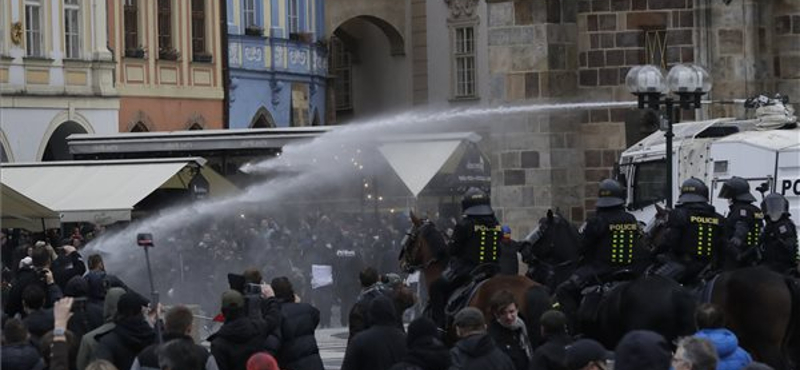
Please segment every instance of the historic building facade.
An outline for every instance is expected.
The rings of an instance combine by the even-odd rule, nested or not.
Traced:
[[[680,62],[704,65],[711,73],[715,84],[708,98],[716,100],[742,99],[767,90],[800,97],[800,2],[789,0],[459,0],[355,1],[329,1],[326,17],[331,36],[342,43],[346,58],[337,57],[337,47],[332,47],[333,99],[338,122],[391,109],[402,109],[420,105],[443,106],[489,104],[519,104],[630,101],[634,99],[624,86],[625,75],[633,65],[654,64],[666,69]],[[617,108],[573,109],[521,116],[483,127],[484,147],[491,155],[493,204],[501,220],[520,233],[531,229],[548,208],[555,208],[577,223],[593,211],[598,181],[610,175],[620,152],[648,133],[641,125],[638,110]],[[743,115],[743,108],[728,104],[714,104],[701,111],[683,113],[683,119]]]
[[[325,0],[227,0],[228,61],[230,74],[230,92],[229,103],[231,128],[254,128],[326,125],[327,52],[324,18]]]
[[[23,162],[70,159],[65,138],[72,133],[89,133],[108,134],[116,132],[119,102],[113,81],[113,60],[106,44],[105,0],[0,0],[0,144],[2,161]]]
[[[224,93],[222,73],[222,57],[220,22],[222,18],[220,1],[212,0],[107,0],[108,44],[116,64],[115,74],[116,88],[120,95],[119,132],[128,132],[210,129],[224,128],[223,105]]]

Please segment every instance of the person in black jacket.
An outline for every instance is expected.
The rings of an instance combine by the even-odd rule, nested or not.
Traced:
[[[568,335],[566,325],[567,320],[565,315],[561,311],[550,310],[541,315],[540,321],[541,333],[544,338],[544,342],[535,350],[529,368],[531,370],[566,370],[566,358],[565,347],[573,342],[573,338]]]
[[[348,344],[341,370],[386,370],[401,359],[406,354],[406,340],[404,332],[396,326],[396,314],[394,305],[388,297],[381,295],[373,299],[369,307],[369,317],[372,322],[372,326],[356,335]]]
[[[81,277],[86,271],[86,266],[80,254],[73,245],[64,245],[61,249],[61,254],[53,261],[52,266],[55,281],[63,291],[66,287],[67,283],[74,277]]]
[[[509,356],[513,362],[517,370],[527,370],[533,351],[524,321],[518,315],[518,311],[516,301],[514,296],[509,290],[501,290],[493,295],[490,302],[491,312],[494,317],[489,326],[488,332],[499,348]]]
[[[16,280],[12,283],[12,287],[9,293],[8,301],[4,302],[5,306],[4,312],[11,317],[17,314],[24,315],[22,300],[22,293],[28,285],[35,284],[39,285],[46,293],[45,308],[51,308],[55,302],[61,298],[63,294],[61,290],[54,280],[53,273],[50,268],[51,264],[51,253],[43,243],[38,243],[33,249],[31,254],[32,264],[32,268],[21,268],[18,272]]]
[[[384,286],[379,280],[379,274],[373,267],[368,267],[359,273],[359,279],[362,289],[355,303],[349,313],[349,333],[348,340],[352,339],[355,335],[371,326],[371,319],[369,318],[368,309],[371,302],[378,296],[390,294],[388,287]]]
[[[457,334],[460,339],[451,350],[451,365],[450,370],[514,370],[514,363],[503,351],[496,346],[494,341],[486,331],[486,325],[483,313],[474,307],[467,307],[457,313],[454,320]]]
[[[228,290],[222,294],[222,301],[221,310],[225,318],[223,326],[207,340],[211,343],[211,352],[215,359],[220,370],[245,370],[247,359],[253,354],[266,349],[267,337],[278,325],[280,319],[275,317],[271,314],[263,317],[245,315],[245,300],[240,292],[233,290]],[[274,301],[267,299],[268,303]],[[263,318],[268,317],[269,321]]]
[[[72,306],[73,310],[73,314],[70,319],[67,327],[76,337],[78,343],[82,340],[83,335],[95,329],[103,324],[103,306],[88,302],[88,283],[80,276],[73,276],[65,286],[64,295],[75,298]]]
[[[146,320],[143,313],[143,309],[148,303],[145,299],[136,293],[129,292],[122,295],[119,299],[115,321],[115,329],[100,337],[96,351],[96,358],[106,360],[112,363],[119,369],[129,369],[138,353],[156,341],[156,336],[154,330]]]
[[[1,361],[2,369],[7,370],[43,370],[45,365],[37,349],[30,343],[27,329],[22,321],[18,319],[13,318],[8,320],[3,327],[3,340]]]
[[[734,176],[722,184],[719,195],[720,198],[724,198],[729,200],[730,207],[723,227],[727,244],[727,252],[732,258],[728,260],[731,266],[727,267],[745,267],[754,265],[759,260],[758,249],[758,242],[763,229],[764,214],[760,208],[751,203],[757,200],[750,192],[750,187],[747,180],[738,176]]]
[[[407,350],[401,361],[392,366],[389,370],[447,370],[450,365],[450,359],[449,350],[441,340],[436,324],[430,319],[426,317],[419,317],[410,323],[408,327],[408,335],[406,339]]]
[[[270,281],[276,297],[280,303],[281,319],[281,326],[280,333],[282,341],[277,358],[282,368],[297,370],[323,370],[324,368],[314,333],[320,322],[320,315],[319,310],[307,303],[297,302],[293,287],[287,277],[279,277]]]
[[[182,348],[187,350],[193,359],[199,365],[192,370],[202,369],[209,370],[218,370],[216,361],[212,355],[203,347],[194,343],[191,333],[193,318],[192,312],[184,306],[179,305],[172,308],[166,312],[164,326],[165,330],[163,340],[166,343],[172,341],[183,341],[187,344]],[[131,366],[130,370],[159,370],[158,344],[152,344],[139,353]],[[179,351],[165,351],[168,352],[181,352]],[[182,349],[179,345],[176,349]]]
[[[31,336],[31,339],[37,347],[41,338],[44,334],[53,329],[54,325],[52,309],[44,309],[43,307],[45,300],[45,293],[39,285],[32,284],[27,287],[23,293],[23,304],[26,316],[23,320]]]

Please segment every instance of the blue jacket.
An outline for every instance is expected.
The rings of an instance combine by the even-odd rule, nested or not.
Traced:
[[[716,370],[738,370],[752,362],[752,358],[748,352],[738,346],[738,339],[734,333],[727,329],[721,328],[715,329],[704,329],[695,334],[695,337],[703,338],[709,340],[715,346],[719,359],[718,365]]]

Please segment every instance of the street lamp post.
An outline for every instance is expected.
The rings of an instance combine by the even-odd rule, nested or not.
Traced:
[[[675,102],[678,109],[686,110],[697,109],[701,106],[701,96],[709,92],[712,84],[710,76],[704,68],[694,65],[679,64],[673,67],[665,77],[660,69],[652,65],[635,66],[628,73],[626,77],[626,85],[630,92],[637,96],[639,109],[647,109],[659,113],[662,105],[665,109],[665,113],[658,114],[660,130],[665,131],[666,159],[667,165],[666,188],[666,206],[672,209],[673,189],[672,183],[673,177],[672,165],[673,155],[672,147],[673,141],[673,124],[675,120]],[[669,92],[677,96],[677,101],[669,95]]]

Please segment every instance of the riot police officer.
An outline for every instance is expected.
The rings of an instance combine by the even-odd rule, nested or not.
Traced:
[[[765,197],[761,204],[763,212],[765,216],[766,223],[762,237],[762,262],[772,269],[780,273],[784,273],[798,267],[800,257],[799,255],[797,233],[795,225],[790,217],[788,201],[781,195],[777,193],[771,193]]]
[[[683,284],[691,284],[696,282],[697,275],[709,266],[714,270],[721,268],[724,240],[722,227],[724,220],[708,202],[709,189],[701,180],[692,177],[682,183],[676,208],[669,213],[664,236],[654,251],[658,259],[665,263],[656,270],[656,274],[669,277]]]
[[[729,199],[730,209],[724,224],[725,237],[727,241],[728,251],[734,262],[733,266],[740,267],[752,265],[758,260],[758,243],[763,227],[763,212],[753,204],[756,200],[750,192],[749,183],[743,178],[734,176],[723,184],[719,194],[720,198]]]
[[[624,210],[625,196],[625,190],[616,180],[606,179],[599,183],[598,199],[596,203],[596,212],[594,216],[588,219],[580,229],[581,242],[580,251],[581,257],[579,266],[570,278],[556,288],[556,293],[564,311],[571,314],[577,311],[580,290],[594,281],[599,282],[615,272],[630,267],[639,256],[634,253],[641,235],[638,222],[634,216]]]
[[[477,188],[470,188],[465,194],[461,202],[463,215],[461,220],[454,227],[452,237],[447,247],[447,251],[451,258],[448,266],[440,278],[432,284],[430,291],[431,314],[432,318],[440,327],[444,327],[445,321],[444,312],[448,297],[452,290],[469,279],[470,272],[479,265],[486,264],[497,264],[502,230],[491,206],[488,194]]]

